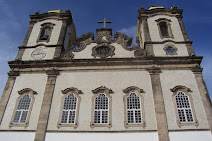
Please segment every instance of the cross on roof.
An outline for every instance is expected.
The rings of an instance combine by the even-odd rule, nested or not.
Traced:
[[[106,28],[106,23],[112,23],[112,21],[106,21],[106,18],[104,18],[104,21],[98,21],[98,23],[104,23],[103,29],[104,28]]]

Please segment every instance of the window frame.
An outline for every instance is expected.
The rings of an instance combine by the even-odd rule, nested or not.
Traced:
[[[183,126],[187,126],[192,125],[197,126],[199,125],[198,122],[195,111],[193,104],[193,100],[192,97],[189,92],[193,92],[188,88],[187,87],[180,85],[177,86],[172,89],[170,89],[172,93],[173,91],[172,98],[173,102],[175,111],[177,126],[179,127]],[[179,117],[177,105],[175,97],[178,92],[180,92],[180,91],[184,93],[188,98],[190,106],[190,107],[192,114],[193,118],[193,122],[187,122],[189,121],[184,122],[180,122]]]
[[[11,120],[9,124],[9,127],[17,126],[18,127],[25,127],[25,128],[29,126],[29,122],[33,106],[35,99],[34,95],[38,93],[37,92],[32,90],[33,89],[28,88],[24,88],[26,89],[23,89],[17,92],[19,93],[17,94],[21,95],[17,97],[15,106],[13,112]],[[29,95],[31,99],[30,106],[29,104],[29,109],[27,115],[27,117],[25,123],[15,123],[13,122],[14,118],[19,102],[21,98],[25,96],[25,95]]]
[[[48,22],[49,23],[45,23],[41,24],[41,26],[39,34],[37,41],[37,43],[40,42],[47,42],[47,44],[50,40],[51,35],[53,30],[53,28],[55,25],[55,24]],[[46,40],[42,40],[40,39],[42,34],[43,29],[47,28],[48,26],[50,29],[50,33],[47,39]]]
[[[123,90],[124,94],[125,94],[123,98],[124,104],[124,124],[125,128],[132,127],[146,127],[145,111],[144,110],[144,97],[142,93],[144,93],[143,89],[141,89],[135,86],[131,86]],[[128,123],[127,105],[127,97],[132,93],[137,93],[135,94],[139,97],[140,101],[140,105],[141,115],[142,113],[141,118],[141,123]]]
[[[83,92],[82,91],[77,89],[78,88],[71,87],[70,88],[66,88],[66,89],[61,91],[62,93],[63,94],[64,94],[61,98],[60,110],[59,115],[57,126],[58,128],[63,127],[72,127],[76,128],[78,127],[79,111],[80,104],[81,100],[81,96],[80,98],[79,94],[83,94]],[[76,109],[75,118],[74,123],[61,123],[63,108],[65,98],[70,94],[75,94],[73,95],[77,98]]]
[[[162,39],[165,38],[172,38],[173,39],[174,38],[171,27],[171,20],[163,18],[161,18],[154,21],[158,22],[157,23],[158,28],[160,36]],[[161,32],[161,28],[160,24],[162,23],[166,23],[167,28],[168,36],[163,36]]]
[[[94,90],[92,90],[93,94],[94,94],[92,98],[92,103],[91,116],[91,120],[90,124],[91,128],[98,127],[106,127],[111,128],[112,126],[112,96],[109,95],[115,93],[110,89],[107,88],[103,86],[102,86],[98,88],[97,88]],[[99,96],[101,94],[106,94],[104,95],[108,97],[108,123],[94,123],[95,102],[95,98]]]
[[[166,53],[166,55],[178,55],[177,51],[179,50],[172,44],[166,44],[164,48],[163,49]],[[167,49],[169,48],[170,47],[175,51],[173,53],[169,53]]]

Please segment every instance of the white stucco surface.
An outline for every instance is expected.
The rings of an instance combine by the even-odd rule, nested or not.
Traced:
[[[77,141],[113,141],[128,141],[137,140],[152,141],[156,141],[158,140],[158,136],[156,132],[152,132],[152,133],[116,133],[47,133],[46,136],[46,140],[44,141],[59,141],[57,140],[66,141],[72,140]]]
[[[118,131],[125,130],[123,131],[130,130],[156,130],[156,122],[154,108],[153,96],[150,77],[149,73],[146,71],[105,71],[101,71],[91,72],[63,72],[57,77],[51,109],[49,119],[48,130],[52,130],[85,131]],[[123,90],[131,86],[136,86],[144,90],[146,93],[142,93],[144,97],[144,105],[146,121],[146,128],[140,127],[130,127],[126,129],[124,126],[124,103],[123,99],[124,95]],[[114,94],[111,94],[112,98],[112,128],[104,127],[97,127],[91,128],[90,124],[93,113],[91,113],[92,107],[92,98],[94,95],[91,91],[102,86],[104,86],[114,91]],[[70,87],[74,87],[80,90],[85,94],[80,94],[81,100],[79,111],[79,117],[78,126],[76,129],[72,127],[63,127],[57,128],[57,124],[59,119],[59,114],[61,105],[61,98],[63,97],[63,93],[60,91]]]
[[[52,45],[57,44],[59,37],[62,25],[62,21],[51,19],[47,19],[49,20],[44,20],[40,22],[35,23],[34,27],[33,28],[28,41],[27,46],[33,46],[39,44],[37,43],[41,43],[47,45]],[[38,37],[39,37],[41,25],[44,23],[49,23],[49,22],[56,25],[53,26],[53,28],[50,38],[49,42],[37,42]]]
[[[36,48],[42,47],[40,46],[39,46],[35,48],[26,48],[23,55],[22,60],[24,61],[31,60],[35,60],[31,55],[34,50],[36,50]],[[53,59],[55,51],[55,47],[45,47],[45,51],[46,53],[45,57],[40,60],[48,60]]]
[[[169,42],[162,44],[153,44],[153,49],[155,57],[156,56],[170,56],[174,57],[177,56],[175,57],[182,56],[188,56],[187,46],[186,48],[185,44],[176,44]],[[177,48],[177,54],[173,55],[167,55],[164,49],[164,47],[168,46],[169,45],[170,45],[176,48]]]
[[[160,75],[161,83],[164,101],[166,112],[167,119],[168,125],[169,130],[173,130],[190,129],[209,129],[208,123],[202,101],[199,99],[201,99],[196,81],[192,71],[188,70],[164,70]],[[199,126],[192,125],[188,126],[181,126],[181,128],[177,126],[176,116],[174,104],[172,98],[173,93],[169,90],[179,85],[181,85],[191,89],[192,92],[189,92],[193,100],[194,109],[196,114],[195,114],[197,118]]]
[[[150,36],[152,41],[163,41],[169,39],[169,40],[178,41],[184,41],[183,35],[178,21],[176,17],[173,17],[165,15],[155,15],[157,16],[149,17],[147,20],[149,28]],[[163,40],[160,36],[159,29],[156,21],[154,21],[161,18],[164,18],[172,21],[170,22],[171,26],[172,33],[174,37],[173,39],[171,38],[163,38]]]
[[[33,132],[0,132],[0,140],[3,141],[34,141],[34,139],[35,133]]]
[[[12,92],[6,109],[4,115],[2,122],[0,126],[0,129],[6,130],[10,129],[15,130],[36,130],[39,116],[40,111],[42,102],[47,79],[47,75],[45,74],[41,74],[37,73],[39,74],[20,74],[20,76],[17,76]],[[13,117],[12,116],[13,112],[15,108],[15,104],[17,99],[20,95],[17,92],[21,90],[26,88],[30,88],[38,93],[39,94],[34,95],[35,99],[32,109],[32,110],[29,122],[29,126],[27,128],[23,127],[15,127],[9,128],[9,124]]]
[[[136,57],[134,55],[134,51],[129,51],[123,48],[120,44],[114,43],[110,44],[110,45],[115,47],[115,51],[113,52],[116,54],[111,57],[113,58],[132,58]],[[73,52],[74,54],[74,59],[90,59],[93,58],[91,59],[95,58],[92,56],[92,48],[96,46],[98,44],[94,43],[89,44],[91,45],[85,46],[87,47],[83,50],[79,52]],[[98,56],[97,58],[99,58]]]
[[[193,131],[191,132],[188,131],[184,132],[169,132],[170,141],[212,141],[212,136],[210,131]]]

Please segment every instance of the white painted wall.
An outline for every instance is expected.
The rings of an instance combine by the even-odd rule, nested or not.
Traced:
[[[172,33],[174,37],[174,39],[170,38],[168,38],[169,40],[180,41],[184,41],[183,35],[178,21],[176,17],[173,17],[165,15],[155,15],[157,16],[149,17],[147,20],[149,28],[151,40],[154,41],[162,41],[167,40],[167,38],[163,38],[163,40],[160,36],[159,29],[156,21],[154,21],[161,18],[165,18],[171,20],[170,25],[171,23],[171,27]]]
[[[43,98],[43,96],[47,80],[47,75],[38,73],[39,74],[22,74],[19,76],[17,76],[12,92],[6,109],[4,115],[2,122],[0,126],[0,129],[9,130],[9,129],[16,130],[36,130],[39,116],[40,111]],[[31,116],[30,115],[29,125],[27,128],[23,127],[15,127],[9,128],[9,124],[12,118],[12,115],[15,108],[16,101],[19,96],[18,91],[19,91],[25,88],[30,88],[38,93],[37,95],[34,95],[35,99],[32,109]]]
[[[35,48],[26,48],[23,55],[22,59],[23,61],[34,60],[31,55],[34,50],[37,50],[35,49],[42,46],[39,46]],[[48,60],[53,59],[55,51],[55,47],[45,47],[46,49],[45,48],[46,53],[45,57],[42,59],[40,60]]]
[[[167,56],[171,57],[170,56],[174,57],[183,56],[188,56],[187,46],[186,48],[185,44],[176,44],[169,42],[167,42],[163,44],[153,44],[153,49],[155,57],[156,56],[165,56],[169,57]],[[164,52],[164,47],[167,45],[172,45],[177,48],[177,54],[175,55],[167,55],[165,51]]]
[[[63,72],[57,77],[51,109],[49,119],[48,130],[54,130],[83,131],[105,131],[138,130],[156,130],[156,123],[153,100],[153,96],[150,77],[149,73],[146,71],[99,71],[97,72]],[[130,86],[137,86],[145,91],[144,96],[144,105],[146,121],[146,128],[140,127],[130,127],[126,129],[124,126],[124,104],[123,99],[124,95],[123,90]],[[92,102],[92,98],[94,94],[91,91],[101,86],[105,86],[110,89],[111,88],[114,92],[114,94],[111,94],[112,98],[112,128],[102,127],[97,127],[91,128],[90,125],[92,113],[91,114]],[[72,127],[63,127],[57,128],[57,124],[59,116],[60,107],[61,99],[64,95],[60,91],[70,87],[76,87],[84,93],[80,95],[81,99],[79,110],[79,120],[78,122],[79,126],[75,129]]]
[[[124,49],[121,45],[116,43],[113,43],[109,45],[116,47],[115,48],[115,55],[111,57],[114,58],[132,58],[136,57],[134,55],[134,51],[129,51]],[[91,45],[85,46],[87,47],[83,50],[79,52],[73,52],[74,54],[74,59],[87,59],[91,58],[91,59],[95,58],[91,55],[92,53],[92,48],[96,46],[98,44],[94,43],[89,44]],[[97,58],[99,58],[98,56]]]
[[[128,141],[137,140],[152,141],[156,141],[158,140],[158,136],[156,132],[152,132],[152,133],[116,133],[47,133],[46,136],[46,140],[44,141],[60,141],[58,140],[67,141],[71,140],[78,141],[110,141]]]
[[[209,127],[202,101],[199,99],[201,99],[196,81],[192,71],[188,70],[164,70],[160,75],[162,89],[164,101],[166,112],[167,119],[168,125],[169,130],[173,130],[190,129],[209,129]],[[194,107],[199,125],[197,126],[181,126],[181,128],[177,126],[176,117],[174,106],[174,104],[172,98],[173,93],[169,90],[178,85],[182,85],[187,87],[191,89],[192,92],[190,92],[188,93],[192,96]]]
[[[33,132],[0,132],[0,137],[1,141],[34,141],[34,139],[35,133]]]
[[[191,132],[188,131],[184,132],[169,132],[170,141],[212,141],[212,136],[210,131],[193,131]]]
[[[35,23],[35,24],[33,28],[28,41],[27,46],[34,46],[40,43],[47,45],[53,45],[57,44],[59,37],[62,25],[62,21],[51,19],[47,19],[49,20],[44,20],[40,22]],[[49,22],[56,25],[53,26],[53,28],[50,38],[49,42],[38,42],[37,44],[37,40],[39,36],[41,26],[43,23],[47,23]]]

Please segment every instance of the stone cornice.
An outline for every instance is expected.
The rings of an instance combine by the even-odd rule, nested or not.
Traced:
[[[177,44],[192,44],[192,41],[177,41],[169,40],[165,40],[161,42],[161,41],[156,42],[158,41],[151,42],[153,41],[144,42],[144,46],[148,44],[163,44],[167,42],[171,42]]]
[[[34,15],[30,15],[31,22],[37,22],[48,19],[64,20],[68,21],[72,23],[72,15],[70,11],[71,10],[67,10],[63,13],[45,13],[39,14],[39,12],[35,12],[37,13]]]
[[[190,64],[200,64],[202,60],[203,57],[199,56],[200,57],[194,56],[188,56],[186,57],[151,57],[131,58],[112,58],[92,59],[82,59],[64,60],[60,59],[56,60],[51,60],[31,61],[12,61],[8,62],[9,65],[11,69],[14,68],[35,68],[54,67],[70,67],[89,66],[103,66],[105,65],[110,66],[114,66],[133,65],[171,65],[175,64],[175,65],[179,64],[183,65]]]
[[[143,7],[141,7],[138,11],[138,19],[143,18],[150,16],[155,16],[153,15],[161,14],[173,16],[181,16],[183,11],[182,9],[178,9],[177,7],[173,6],[171,9],[167,8],[160,8],[149,10],[148,10]]]

